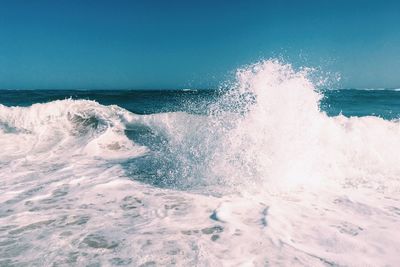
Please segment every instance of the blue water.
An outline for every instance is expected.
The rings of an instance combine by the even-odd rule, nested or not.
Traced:
[[[348,89],[344,89],[342,90],[328,90],[323,93],[325,97],[321,103],[321,108],[329,114],[327,115],[337,115],[341,113],[346,116],[367,116],[369,115],[381,117],[385,119],[398,119],[400,116],[400,91],[396,90],[370,90]]]
[[[193,90],[189,91],[175,90],[62,90],[2,90],[0,93],[0,104],[7,106],[29,106],[36,103],[44,103],[56,100],[61,100],[70,98],[75,99],[83,99],[94,100],[104,105],[117,105],[137,114],[150,114],[177,111],[184,111],[194,113],[203,113],[207,111],[207,107],[215,101],[221,93],[215,90]],[[396,90],[373,90],[343,89],[341,90],[327,90],[321,93],[325,95],[320,104],[321,109],[331,116],[342,114],[346,116],[376,116],[391,120],[400,118],[400,91]]]

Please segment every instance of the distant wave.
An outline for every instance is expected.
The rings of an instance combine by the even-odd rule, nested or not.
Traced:
[[[185,88],[180,90],[184,91],[182,92],[196,92],[199,90],[195,89]]]

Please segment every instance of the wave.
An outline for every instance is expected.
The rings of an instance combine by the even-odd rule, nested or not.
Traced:
[[[199,90],[195,89],[185,88],[180,90],[184,91],[182,92],[196,92]]]
[[[398,121],[389,121],[376,117],[347,118],[343,116],[329,117],[320,109],[319,102],[323,96],[309,78],[307,69],[296,71],[288,64],[283,64],[275,60],[268,60],[251,65],[237,71],[235,82],[225,89],[217,103],[211,105],[206,115],[197,115],[180,112],[145,115],[137,115],[117,106],[104,106],[94,101],[82,100],[65,100],[33,105],[29,107],[7,107],[0,104],[0,161],[4,164],[23,159],[33,162],[56,162],[63,165],[72,165],[83,161],[107,164],[114,163],[121,165],[126,176],[158,186],[183,189],[226,190],[257,190],[272,191],[295,186],[315,186],[336,182],[350,186],[365,186],[383,190],[398,190],[398,180],[400,176],[400,164],[397,154],[400,148],[400,125]]]

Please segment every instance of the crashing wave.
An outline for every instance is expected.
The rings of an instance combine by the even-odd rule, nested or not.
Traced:
[[[269,59],[237,71],[235,84],[230,87],[210,109],[207,115],[196,115],[184,113],[167,113],[148,115],[136,115],[116,106],[103,106],[93,101],[81,100],[65,100],[33,105],[29,107],[0,107],[1,160],[5,161],[28,156],[33,159],[39,154],[56,155],[68,158],[76,155],[124,161],[123,165],[127,173],[139,179],[156,185],[183,188],[223,184],[227,187],[243,189],[243,185],[261,187],[268,191],[283,187],[317,185],[337,180],[352,186],[367,184],[379,188],[386,188],[390,181],[397,181],[400,176],[400,165],[396,154],[400,147],[400,122],[388,121],[375,117],[348,118],[343,116],[329,117],[319,109],[319,102],[322,96],[308,77],[308,69],[296,71],[290,65]]]

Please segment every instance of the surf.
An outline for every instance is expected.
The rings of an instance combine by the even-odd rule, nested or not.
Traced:
[[[295,186],[320,185],[334,181],[354,186],[371,185],[377,188],[396,189],[387,186],[400,177],[400,164],[395,156],[400,147],[400,127],[398,121],[390,121],[375,117],[349,117],[341,116],[330,117],[319,107],[323,96],[310,78],[310,69],[295,70],[291,65],[274,60],[267,60],[238,69],[235,81],[227,88],[221,89],[219,98],[209,106],[205,115],[178,112],[143,115],[135,114],[117,106],[103,106],[94,101],[68,99],[33,105],[29,107],[12,107],[0,106],[1,141],[3,149],[0,157],[5,162],[21,158],[63,157],[67,159],[78,156],[90,159],[119,160],[128,176],[158,186],[184,189],[223,186],[229,191],[238,188],[262,188],[266,191]]]
[[[95,101],[67,99],[34,104],[26,107],[0,105],[0,259],[0,264],[72,265],[101,264],[219,265],[286,265],[290,263],[307,266],[352,265],[356,254],[360,264],[384,265],[397,262],[399,245],[396,231],[399,221],[400,162],[397,153],[400,148],[400,122],[373,116],[356,117],[330,116],[320,107],[325,96],[312,77],[311,68],[295,69],[289,64],[274,60],[267,60],[243,67],[236,72],[236,78],[221,89],[202,112],[166,112],[143,115],[136,114],[116,105],[102,105]]]

